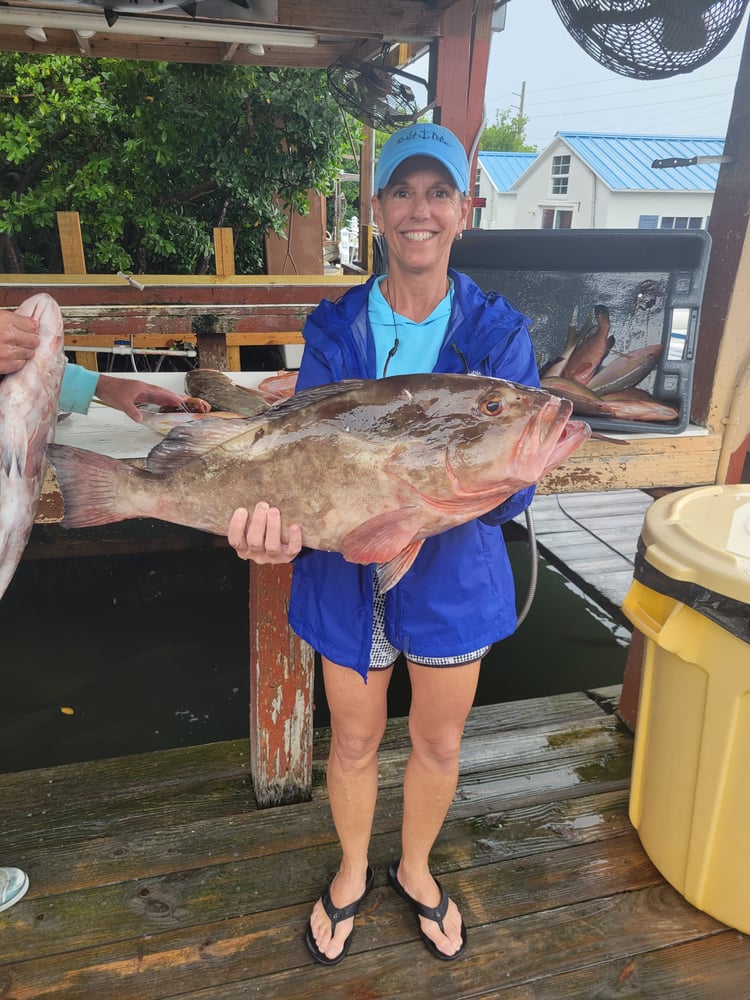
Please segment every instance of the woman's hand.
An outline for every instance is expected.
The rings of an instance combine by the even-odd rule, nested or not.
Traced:
[[[287,543],[281,542],[281,518],[280,511],[265,502],[260,502],[255,506],[251,517],[247,509],[240,508],[235,511],[231,519],[228,531],[228,541],[239,557],[260,564],[284,564],[292,561],[302,549],[302,537],[300,525],[290,524]]]
[[[40,342],[38,334],[38,325],[36,320],[31,317],[18,315],[14,312],[2,310],[0,314],[0,375],[13,373],[20,370],[33,356]]]

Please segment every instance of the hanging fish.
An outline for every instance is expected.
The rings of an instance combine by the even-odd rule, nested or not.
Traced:
[[[645,378],[657,364],[663,350],[663,344],[657,344],[646,346],[616,357],[611,362],[594,374],[588,383],[588,387],[602,395],[635,386]]]
[[[610,333],[610,313],[604,305],[595,305],[594,310],[594,324],[584,330],[562,371],[562,376],[585,385],[589,382],[615,343],[614,337]]]
[[[578,415],[611,417],[615,415],[613,409],[606,404],[599,396],[588,387],[571,379],[560,377],[546,377],[541,379],[541,387],[552,394],[568,400],[573,404],[573,411]]]

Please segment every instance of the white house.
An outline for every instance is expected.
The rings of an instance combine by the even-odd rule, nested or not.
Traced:
[[[478,155],[477,174],[475,188],[474,228],[505,229],[516,228],[516,205],[517,193],[512,186],[537,157],[536,153],[480,151]]]
[[[652,228],[671,229],[706,228],[719,170],[717,159],[723,152],[724,138],[560,132],[541,154],[505,154],[480,152],[476,194],[479,200],[473,223],[479,228]],[[656,167],[654,161],[689,160],[699,161],[682,166]],[[520,156],[531,157],[524,167],[519,160],[497,160],[501,157],[516,158]],[[700,162],[703,157],[712,157],[714,162]],[[514,179],[509,175],[514,168],[518,171]]]

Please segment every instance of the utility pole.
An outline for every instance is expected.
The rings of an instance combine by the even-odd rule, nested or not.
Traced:
[[[522,81],[520,95],[514,92],[514,96],[519,96],[520,98],[518,110],[519,117],[523,117],[524,111],[525,97],[526,81]]]

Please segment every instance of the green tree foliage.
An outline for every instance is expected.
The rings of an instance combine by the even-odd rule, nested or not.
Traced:
[[[306,212],[308,189],[329,193],[349,142],[339,109],[328,93],[324,73],[316,71],[30,56],[0,53],[0,271],[57,272],[62,268],[56,226],[56,211],[79,212],[89,272],[198,273],[211,268],[214,226],[233,228],[237,268],[242,274],[263,272],[263,237],[268,230],[283,231],[284,207]]]
[[[487,126],[482,132],[480,137],[479,150],[484,151],[537,152],[536,147],[527,144],[525,133],[529,118],[507,109],[501,112],[497,112],[494,124]]]

